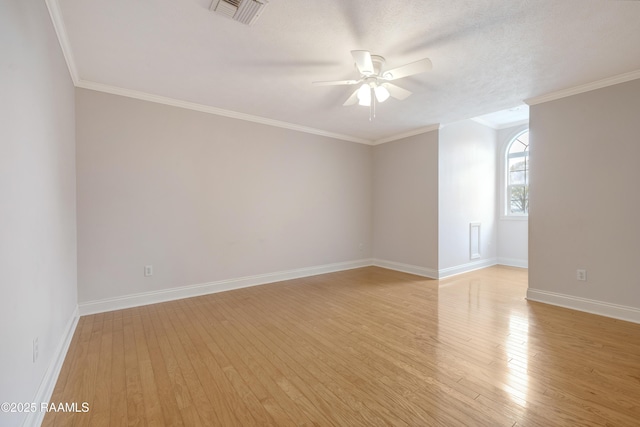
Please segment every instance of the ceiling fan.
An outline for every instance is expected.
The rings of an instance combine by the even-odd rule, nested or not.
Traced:
[[[382,56],[374,55],[365,50],[353,50],[351,53],[360,76],[360,79],[333,81],[317,81],[312,84],[319,86],[342,85],[360,85],[347,99],[343,105],[347,106],[357,104],[370,107],[370,121],[375,115],[375,101],[382,103],[390,97],[400,100],[405,100],[412,92],[389,82],[399,79],[432,70],[432,64],[428,57],[390,70],[383,70],[385,60]]]

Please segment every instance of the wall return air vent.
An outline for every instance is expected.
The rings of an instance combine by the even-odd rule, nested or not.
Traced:
[[[213,0],[210,7],[211,10],[231,18],[241,23],[248,25],[253,25],[257,20],[268,3],[268,0]]]

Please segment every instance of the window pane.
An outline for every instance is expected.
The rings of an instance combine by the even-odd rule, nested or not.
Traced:
[[[517,137],[512,143],[509,149],[509,154],[516,153],[521,153],[527,151],[529,146],[529,132],[526,132]]]
[[[508,159],[509,168],[508,181],[508,185],[519,184],[527,184],[528,180],[528,164],[527,157],[521,157],[519,158],[512,158]]]
[[[528,185],[514,185],[509,187],[510,213],[515,214],[528,214]]]
[[[507,198],[506,202],[507,208],[507,214],[520,215],[528,215],[528,203],[529,165],[529,132],[527,131],[521,134],[510,143],[507,154],[506,164],[507,168],[506,172]]]
[[[512,144],[509,151],[509,154],[519,153],[527,151],[528,147],[529,146],[522,144],[519,140],[515,140]]]

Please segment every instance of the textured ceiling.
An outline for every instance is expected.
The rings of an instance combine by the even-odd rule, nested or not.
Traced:
[[[547,0],[348,0],[272,0],[254,26],[247,26],[208,10],[210,0],[58,0],[62,22],[79,81],[90,82],[176,99],[373,141],[440,123],[448,123],[522,105],[522,100],[640,69],[640,1]],[[376,118],[370,123],[367,107],[341,106],[352,90],[351,86],[315,87],[311,81],[358,78],[349,51],[359,48],[385,57],[387,70],[428,56],[433,62],[433,71],[394,82],[415,93],[405,101],[391,99],[378,106]]]

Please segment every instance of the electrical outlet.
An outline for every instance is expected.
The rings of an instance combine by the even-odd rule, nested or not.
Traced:
[[[38,337],[37,337],[33,339],[33,363],[36,363],[38,359],[39,354],[39,350]]]
[[[359,246],[359,251],[363,251],[364,246],[363,243],[360,243]]]
[[[576,272],[576,279],[580,281],[586,281],[587,279],[587,273],[585,269],[578,269]]]
[[[153,266],[151,265],[146,265],[144,268],[144,275],[145,277],[152,276],[153,274]]]

